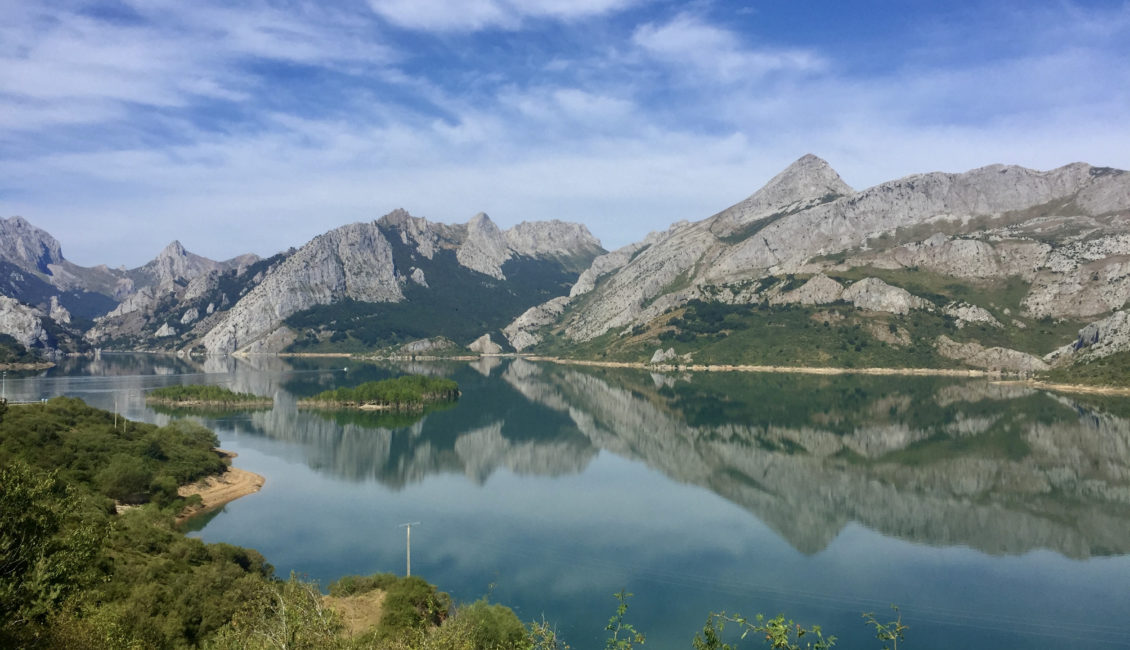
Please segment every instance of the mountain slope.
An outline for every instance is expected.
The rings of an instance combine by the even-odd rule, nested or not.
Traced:
[[[504,233],[483,213],[461,225],[436,224],[398,209],[375,222],[350,224],[319,236],[290,256],[241,299],[196,343],[212,354],[240,351],[275,351],[293,344],[303,329],[299,347],[343,342],[351,338],[362,345],[444,334],[464,344],[488,330],[497,329],[530,305],[568,290],[573,274],[554,273],[585,266],[603,250],[583,226],[553,222],[520,225]],[[492,311],[493,317],[484,320],[476,309]],[[543,265],[549,266],[531,274],[529,270]]]
[[[866,336],[869,341],[906,349],[924,344],[963,363],[970,357],[986,358],[981,349],[947,347],[939,336],[957,333],[960,343],[1012,347],[1013,339],[1031,339],[1032,330],[1047,332],[1047,340],[1029,341],[1026,354],[1045,355],[1074,336],[1073,329],[1122,307],[1130,296],[1130,173],[1078,163],[1045,172],[997,164],[961,174],[918,174],[855,193],[824,161],[810,155],[800,159],[747,199],[701,222],[681,222],[640,242],[597,259],[579,280],[567,304],[545,305],[561,316],[546,319],[533,310],[506,329],[512,343],[521,349],[552,338],[550,349],[561,351],[579,345],[589,352],[620,351],[619,358],[646,358],[663,340],[659,334],[683,335],[689,345],[696,334],[673,322],[693,300],[781,309],[794,304],[819,322],[850,321],[850,326],[871,331],[879,324],[890,331]],[[841,292],[824,300],[793,292],[810,279],[823,274],[836,277]],[[898,290],[912,295],[915,312],[888,308]],[[851,311],[824,318],[819,305],[851,305]],[[966,316],[977,319],[984,335],[975,340],[965,326]],[[730,315],[748,326],[758,318],[747,309]],[[913,332],[896,336],[902,321],[919,320]],[[713,337],[728,337],[735,329],[711,325]],[[876,283],[852,289],[851,284],[869,278]]]

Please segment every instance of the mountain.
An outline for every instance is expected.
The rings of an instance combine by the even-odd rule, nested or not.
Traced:
[[[201,347],[210,354],[240,351],[276,351],[282,349],[356,349],[442,335],[465,345],[486,332],[497,330],[526,308],[552,297],[567,293],[578,272],[604,251],[584,226],[556,221],[521,224],[503,232],[484,214],[478,214],[466,224],[439,224],[397,210],[373,222],[349,224],[318,236],[286,258],[204,332],[197,330],[182,339],[184,347]]]
[[[1040,359],[1075,338],[1076,331],[1125,307],[1130,291],[1130,173],[1077,163],[1046,172],[996,164],[960,174],[922,173],[854,192],[824,160],[806,154],[745,200],[700,222],[680,222],[637,243],[598,258],[579,278],[570,297],[533,308],[504,329],[515,349],[569,350],[644,361],[671,344],[672,357],[725,363],[723,351],[741,346],[719,342],[739,330],[760,328],[773,319],[804,328],[814,322],[841,332],[828,334],[838,344],[887,349],[886,360],[897,364],[966,365],[1015,370],[1040,370],[1055,358]],[[808,359],[816,365],[827,365],[837,357],[831,352]],[[784,341],[782,362],[799,351]],[[745,362],[779,361],[746,355]]]
[[[65,259],[60,244],[54,237],[20,217],[0,219],[0,295],[11,299],[0,304],[0,331],[35,349],[76,351],[84,347],[83,337],[89,343],[99,344],[111,339],[134,343],[140,339],[129,336],[131,329],[140,332],[144,324],[158,316],[162,306],[178,300],[192,281],[202,276],[241,271],[259,259],[253,255],[243,255],[224,262],[216,262],[189,252],[178,242],[173,242],[147,264],[134,269],[111,269],[106,266],[82,267]]]

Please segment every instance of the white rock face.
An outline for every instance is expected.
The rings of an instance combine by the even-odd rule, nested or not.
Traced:
[[[866,278],[853,284],[845,290],[842,295],[843,299],[864,310],[886,312],[903,315],[907,314],[912,309],[929,309],[933,307],[932,303],[921,298],[914,296],[904,289],[892,286],[876,278]]]
[[[583,224],[564,222],[557,220],[539,222],[522,222],[505,232],[504,237],[507,246],[516,254],[528,257],[541,258],[549,257],[564,260],[573,258],[580,254],[590,257],[601,252],[600,243]]]
[[[675,352],[673,348],[668,348],[667,350],[657,349],[654,353],[649,362],[650,365],[663,364],[671,361],[676,360],[678,356]]]
[[[403,298],[396,276],[390,245],[378,230],[376,223],[355,223],[333,230],[315,238],[283,262],[276,271],[266,276],[263,281],[235,304],[203,339],[203,344],[211,354],[231,353],[244,347],[277,327],[282,320],[299,311],[345,298],[371,302],[396,302]]]
[[[183,325],[187,325],[195,321],[199,318],[199,310],[195,308],[191,308],[186,310],[181,319],[180,322]]]
[[[935,346],[939,353],[949,358],[959,360],[971,366],[997,371],[1030,373],[1047,370],[1050,366],[1038,357],[1018,351],[1000,347],[986,348],[977,343],[959,343],[943,335],[938,337]]]
[[[8,261],[24,270],[51,273],[47,265],[56,264],[61,265],[64,261],[59,242],[46,232],[32,225],[22,217],[17,216],[0,220],[0,259]]]
[[[166,322],[155,332],[155,336],[159,338],[174,336],[177,334],[177,331],[170,325]]]
[[[503,351],[500,346],[492,341],[489,333],[483,335],[470,344],[467,349],[480,354],[489,355],[499,354]]]
[[[502,232],[485,213],[479,213],[469,221],[466,227],[467,234],[466,239],[456,252],[457,259],[461,265],[500,280],[506,279],[501,270],[501,265],[513,255]]]
[[[0,296],[0,333],[10,335],[25,347],[47,347],[50,339],[42,324],[43,314],[38,309],[25,305],[14,299],[4,296]]]
[[[51,296],[49,310],[49,315],[52,320],[61,325],[67,325],[71,323],[71,315],[68,310],[59,303],[58,296]]]
[[[560,296],[540,305],[530,308],[503,329],[503,334],[514,349],[519,352],[535,345],[541,341],[541,337],[536,334],[535,330],[556,321],[571,300],[566,296]]]
[[[796,212],[843,197],[854,195],[854,190],[843,181],[827,162],[811,154],[807,154],[796,161],[747,199],[712,217],[711,231],[718,237],[727,237],[739,232],[745,227],[762,219],[791,212]]]
[[[817,274],[811,278],[802,286],[794,290],[776,296],[770,300],[771,304],[791,304],[818,305],[829,304],[844,299],[844,287],[838,282],[822,274]]]
[[[974,323],[982,323],[999,328],[1004,326],[989,312],[978,306],[963,302],[953,302],[943,308],[943,313],[956,319],[958,328],[964,327],[965,324]]]
[[[997,164],[960,174],[918,174],[853,193],[823,161],[806,155],[748,199],[706,220],[674,227],[645,246],[633,245],[608,256],[583,275],[572,295],[596,291],[583,308],[570,313],[564,330],[570,338],[581,342],[640,323],[654,312],[644,305],[674,305],[696,294],[687,287],[743,285],[767,275],[814,272],[834,266],[835,262],[813,262],[824,256],[851,250],[853,261],[886,268],[912,267],[967,279],[996,279],[1016,275],[1033,283],[1024,307],[1032,316],[1096,316],[1121,307],[1130,297],[1130,262],[1124,262],[1130,209],[1130,174],[1079,163],[1044,172]],[[920,241],[897,245],[919,232]],[[595,279],[607,275],[597,289]]]
[[[412,341],[403,345],[398,349],[401,354],[411,355],[428,354],[450,349],[455,347],[455,343],[443,336]]]
[[[429,286],[426,280],[425,273],[421,269],[414,267],[411,272],[409,277],[412,281],[421,286],[425,287]]]

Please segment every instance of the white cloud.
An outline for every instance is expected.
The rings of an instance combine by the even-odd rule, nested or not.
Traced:
[[[371,39],[371,28],[346,15],[300,7],[290,11],[257,7],[239,8],[207,3],[151,2],[136,4],[141,19],[122,23],[98,19],[64,8],[29,4],[20,11],[1,12],[0,39],[0,94],[10,102],[44,112],[42,116],[26,110],[2,118],[9,129],[36,129],[51,123],[96,123],[100,118],[116,112],[106,104],[140,105],[161,108],[182,108],[200,100],[240,101],[246,99],[255,82],[240,66],[249,60],[268,60],[326,66],[356,63],[380,66],[392,60],[391,49]]]
[[[608,13],[636,4],[640,0],[368,0],[374,11],[393,24],[408,29],[431,31],[476,31],[490,28],[513,29],[520,27],[525,19],[536,18],[549,18],[561,20],[573,20]]]
[[[690,13],[682,13],[664,24],[648,23],[636,29],[632,41],[649,54],[665,62],[676,66],[692,68],[695,75],[704,74],[721,81],[729,81],[757,78],[773,72],[805,72],[823,69],[824,65],[822,58],[810,51],[797,49],[749,49],[735,33],[704,21]]]

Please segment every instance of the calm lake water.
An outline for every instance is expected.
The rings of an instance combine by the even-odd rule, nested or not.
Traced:
[[[266,476],[265,488],[194,524],[194,537],[258,548],[284,577],[292,571],[325,584],[344,575],[405,571],[405,522],[421,522],[412,528],[412,570],[465,602],[483,597],[512,606],[523,620],[547,619],[577,649],[602,647],[616,591],[633,591],[627,619],[648,635],[647,648],[686,648],[710,611],[785,614],[805,624],[819,623],[846,648],[880,648],[860,618],[865,610],[887,619],[892,602],[901,606],[910,648],[1130,648],[1130,400],[1071,397],[969,380],[745,374],[667,374],[574,368],[516,360],[382,366],[339,360],[210,360],[199,365],[164,357],[108,355],[31,376],[7,378],[5,393],[14,400],[70,395],[137,420],[164,423],[177,416],[146,407],[143,391],[174,383],[209,383],[275,397],[272,410],[198,419],[218,432],[223,447],[239,452],[236,465]],[[464,393],[457,405],[416,419],[363,413],[325,414],[296,410],[295,400],[322,390],[405,373],[430,373],[455,378]]]

